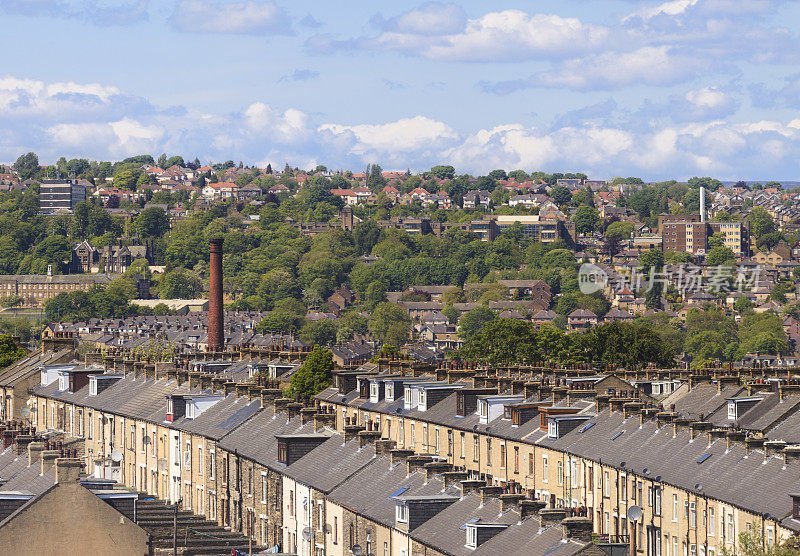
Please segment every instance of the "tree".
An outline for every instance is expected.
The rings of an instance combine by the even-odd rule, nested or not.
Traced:
[[[489,172],[488,176],[496,181],[501,181],[499,180],[505,181],[508,177],[504,169],[496,169]]]
[[[654,277],[650,282],[645,296],[646,300],[646,307],[653,309],[660,309],[662,304],[661,300],[663,289],[663,282],[659,279],[663,270],[664,258],[663,251],[652,249],[640,255],[640,271],[648,277]]]
[[[128,190],[134,190],[138,181],[139,176],[142,172],[139,168],[133,167],[126,167],[126,165],[122,165],[115,173],[113,177],[113,182],[114,186],[120,188]]]
[[[737,298],[734,304],[734,308],[741,316],[745,313],[750,312],[753,308],[753,303],[746,296],[742,295]]]
[[[203,291],[203,282],[197,275],[192,272],[182,268],[177,268],[166,273],[162,278],[159,285],[159,297],[163,299],[196,299]]]
[[[370,331],[384,344],[399,348],[406,344],[409,337],[411,320],[406,311],[398,306],[388,302],[382,302],[377,305],[370,318],[368,326]]]
[[[758,239],[766,234],[771,233],[775,231],[775,225],[773,219],[765,209],[761,207],[754,207],[747,216],[747,220],[750,224],[750,230],[752,235]]]
[[[730,248],[724,247],[715,247],[710,249],[706,258],[706,264],[709,266],[716,266],[721,265],[729,261],[735,261],[736,256]]]
[[[134,221],[134,225],[139,232],[142,238],[158,238],[164,235],[169,229],[170,218],[161,207],[149,207],[142,212]]]
[[[0,335],[0,368],[4,368],[19,359],[25,356],[26,353],[24,349],[17,344],[11,336],[7,334]]]
[[[291,379],[288,394],[293,397],[312,398],[317,394],[330,386],[332,379],[332,371],[334,367],[333,356],[331,351],[316,345],[307,356],[302,366],[293,375]]]
[[[305,342],[312,345],[326,346],[334,343],[337,338],[337,328],[336,323],[328,319],[323,319],[315,321],[307,321],[301,329],[300,338]]]
[[[586,205],[581,205],[577,210],[573,218],[576,225],[576,230],[581,234],[588,234],[593,232],[596,228],[599,221],[599,215],[597,210],[593,207]]]
[[[497,318],[495,312],[485,306],[480,306],[469,311],[460,319],[458,332],[461,339],[467,341],[474,335],[482,330],[485,326],[493,321]]]
[[[604,235],[607,237],[617,235],[621,238],[625,239],[629,239],[634,229],[634,225],[632,222],[622,221],[616,221],[610,223],[606,228]]]
[[[430,174],[439,179],[446,180],[453,179],[455,176],[455,170],[453,166],[447,165],[438,165],[431,168]]]
[[[550,195],[555,203],[561,206],[565,205],[569,205],[572,201],[572,194],[569,189],[563,186],[556,186],[551,189]]]
[[[164,168],[165,169],[170,167],[176,165],[183,167],[185,167],[185,163],[183,157],[175,155],[177,156],[173,156],[166,160]]]
[[[28,152],[28,153],[20,156],[13,165],[15,170],[20,173],[20,177],[23,181],[34,177],[40,171],[38,156],[32,152]]]

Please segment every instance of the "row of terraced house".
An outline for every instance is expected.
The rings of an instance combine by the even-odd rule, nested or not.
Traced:
[[[85,441],[87,473],[172,502],[251,537],[260,546],[300,554],[447,554],[578,554],[718,555],[735,548],[740,532],[761,530],[768,545],[800,531],[800,469],[796,419],[800,418],[800,388],[786,372],[742,371],[735,377],[720,370],[699,377],[678,371],[623,377],[584,370],[447,368],[385,360],[335,372],[333,386],[305,404],[283,398],[279,389],[260,380],[257,360],[157,364],[89,356],[87,361],[48,362],[38,353],[0,373],[0,386],[6,387],[7,377],[35,376],[28,387],[30,418],[37,430],[56,430]],[[23,405],[19,401],[5,417],[16,417]]]

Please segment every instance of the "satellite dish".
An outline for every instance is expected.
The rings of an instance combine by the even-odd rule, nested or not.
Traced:
[[[113,450],[110,457],[113,462],[121,462],[123,458],[123,454],[122,453],[119,449],[114,449],[116,450]]]
[[[660,475],[655,478],[656,483],[657,482],[661,482],[662,480],[662,476],[660,476]]]
[[[23,407],[20,411],[20,415],[24,418],[28,418],[30,415],[31,414],[31,410],[27,407]]]
[[[145,445],[149,445],[151,442],[151,441],[150,437],[145,435],[142,439],[142,443]]]
[[[324,528],[324,532],[329,535],[332,531],[330,524],[325,524]]]
[[[163,472],[163,471],[167,470],[168,466],[167,460],[164,458],[162,458],[158,460],[157,466],[158,470]]]
[[[309,542],[312,540],[313,536],[312,531],[310,527],[307,527],[303,529],[302,534],[301,534],[304,541]]]
[[[643,474],[645,475],[649,475],[650,471],[649,468],[644,468],[643,470]]]
[[[627,511],[627,515],[628,519],[635,522],[639,520],[642,516],[642,511],[641,507],[637,505],[632,505],[634,506],[629,507]]]
[[[363,550],[361,546],[358,544],[356,544],[351,547],[351,553],[355,555],[356,556],[360,556],[363,554]]]
[[[696,483],[698,484],[695,484],[694,489],[697,491],[702,491],[702,485],[700,483]]]
[[[624,469],[626,467],[626,463],[627,462],[623,461],[620,463],[620,467]]]

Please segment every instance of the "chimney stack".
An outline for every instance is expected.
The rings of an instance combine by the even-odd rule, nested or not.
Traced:
[[[209,292],[208,337],[208,351],[221,351],[224,347],[224,325],[223,304],[222,295],[223,291],[222,280],[222,246],[223,242],[222,238],[215,238],[210,240],[210,259]]]

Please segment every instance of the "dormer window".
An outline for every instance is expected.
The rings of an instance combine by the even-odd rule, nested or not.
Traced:
[[[288,443],[284,440],[278,440],[278,460],[280,463],[287,464],[288,462]]]
[[[167,409],[166,413],[172,415],[174,412],[174,403],[172,398],[167,398]]]
[[[728,404],[728,419],[731,420],[735,420],[736,418],[736,403],[733,401],[729,401]]]
[[[418,396],[418,403],[419,409],[424,411],[426,407],[426,393],[424,390],[420,390]]]
[[[504,413],[503,418],[506,419],[511,419],[512,417],[512,408],[507,406],[507,407],[504,408]]]
[[[556,420],[550,420],[548,424],[548,437],[551,438],[558,438],[558,426]]]
[[[477,541],[478,537],[477,532],[477,527],[470,525],[466,526],[466,546],[472,549],[477,548]]]
[[[407,524],[409,519],[408,505],[400,504],[396,504],[396,522],[401,523]]]
[[[97,381],[95,377],[91,377],[89,385],[90,389],[90,395],[92,396],[96,396],[97,394]]]

